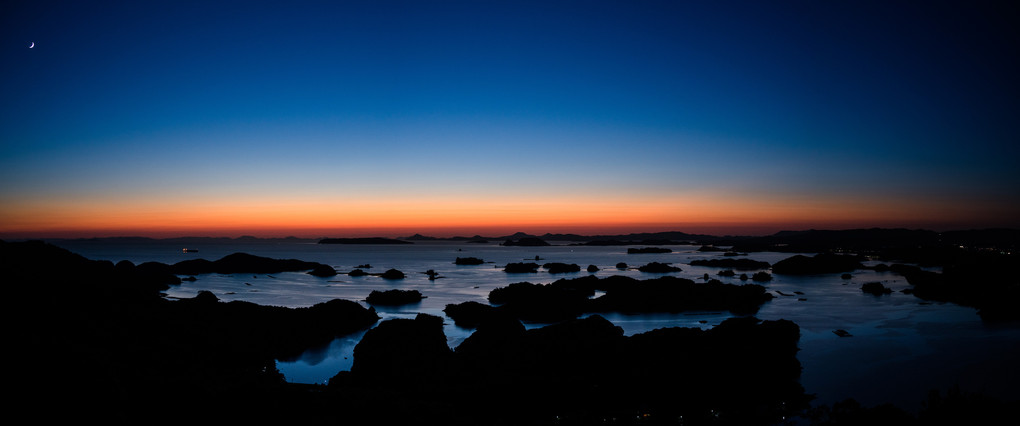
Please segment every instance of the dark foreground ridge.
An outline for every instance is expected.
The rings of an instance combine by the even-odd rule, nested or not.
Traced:
[[[716,282],[697,284],[673,276],[641,281],[620,277],[584,277],[541,285],[524,283],[507,292],[499,308],[472,302],[447,306],[448,316],[477,330],[453,351],[446,344],[441,317],[389,320],[368,331],[356,349],[353,371],[338,374],[328,385],[287,384],[274,363],[339,336],[370,327],[380,319],[374,311],[352,301],[336,300],[301,309],[261,306],[245,302],[224,303],[205,291],[193,299],[167,300],[159,292],[180,281],[171,264],[92,261],[42,242],[0,243],[0,272],[7,290],[9,335],[11,407],[42,407],[30,413],[37,422],[101,421],[105,424],[175,424],[183,422],[253,423],[432,424],[463,425],[629,424],[742,425],[784,424],[782,419],[801,414],[817,425],[856,424],[995,424],[996,419],[1015,418],[1016,401],[1000,402],[973,394],[934,394],[916,417],[889,406],[863,407],[850,400],[805,411],[810,398],[799,385],[800,368],[796,357],[799,328],[789,321],[761,321],[749,316],[727,320],[710,330],[667,328],[628,337],[595,312],[675,312],[679,309],[728,310],[750,316],[770,295],[750,286],[726,286]],[[939,248],[942,273],[896,263],[883,268],[906,275],[917,297],[976,305],[984,317],[1016,318],[1016,256],[1009,251]],[[553,318],[563,322],[525,331],[521,318]],[[216,267],[238,264],[249,273],[248,256],[235,256]],[[918,257],[905,251],[902,262]],[[265,264],[278,268],[280,264],[269,258]]]
[[[166,288],[168,278],[163,268],[121,262],[93,261],[43,242],[0,243],[0,275],[4,278],[7,301],[16,301],[21,310],[9,323],[9,351],[18,355],[17,367],[11,370],[15,392],[14,406],[51,407],[31,414],[39,422],[99,420],[108,424],[168,423],[204,417],[208,421],[259,421],[292,419],[290,411],[306,404],[305,392],[287,384],[276,368],[275,359],[288,358],[340,336],[370,327],[380,319],[375,311],[352,301],[335,300],[300,309],[264,306],[238,301],[223,303],[206,291],[194,298],[174,301],[161,297],[160,291]],[[193,401],[179,405],[172,401]]]
[[[678,424],[693,424],[750,425],[775,423],[806,408],[809,398],[798,383],[800,365],[796,358],[799,328],[790,321],[760,321],[752,317],[731,319],[712,329],[669,328],[626,337],[621,329],[598,315],[526,331],[518,320],[497,316],[485,322],[454,351],[447,347],[441,318],[422,314],[415,319],[389,319],[368,332],[355,350],[355,362],[350,372],[342,372],[330,380],[329,388],[372,414],[363,419],[413,424],[429,420],[444,424]]]

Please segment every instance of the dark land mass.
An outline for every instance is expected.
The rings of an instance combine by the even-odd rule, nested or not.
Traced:
[[[817,425],[856,424],[993,424],[1016,415],[1017,401],[999,401],[977,394],[932,394],[916,416],[890,406],[863,407],[851,400],[805,410],[810,397],[798,383],[797,326],[789,321],[759,321],[751,317],[730,319],[711,329],[665,328],[628,337],[599,315],[576,319],[603,309],[676,309],[676,300],[699,305],[707,296],[664,297],[692,284],[678,277],[662,277],[647,284],[623,277],[583,277],[542,286],[560,290],[521,289],[552,301],[531,312],[528,306],[469,304],[448,305],[446,313],[460,325],[477,329],[454,351],[447,347],[441,318],[422,315],[414,320],[390,320],[369,331],[356,348],[355,367],[334,377],[327,386],[286,383],[273,360],[289,358],[341,335],[368,328],[380,319],[374,310],[352,301],[336,300],[298,309],[221,301],[206,291],[191,299],[167,300],[160,292],[181,281],[170,264],[93,261],[43,242],[0,242],[0,271],[12,309],[7,310],[12,397],[7,398],[10,407],[40,407],[30,413],[38,421],[117,424],[202,422],[247,423],[447,424],[451,425],[654,424],[682,424],[743,425],[780,424],[799,413]],[[974,306],[985,320],[1018,320],[1017,252],[994,233],[959,234],[997,247],[962,244],[927,246],[893,256],[887,250],[867,255],[919,264],[921,258],[942,266],[941,273],[898,263],[874,268],[903,274],[917,297]],[[761,303],[757,291],[722,288],[718,292],[736,291],[740,297],[723,297],[726,306],[734,300],[745,302],[712,309],[753,313]],[[560,323],[525,331],[520,316],[565,318]],[[594,287],[607,294],[593,300]],[[842,252],[836,244],[821,252]],[[556,311],[581,312],[572,318]],[[720,283],[709,281],[703,288],[719,287]]]
[[[678,267],[673,266],[669,263],[651,262],[637,268],[640,272],[658,273],[664,273],[679,272],[683,270]]]
[[[326,238],[318,241],[319,244],[414,244],[410,241],[378,237],[368,237],[366,238]]]
[[[812,257],[801,255],[796,255],[782,260],[772,265],[772,272],[777,274],[798,275],[821,274],[850,272],[863,267],[862,261],[866,259],[859,255],[842,255],[826,253],[820,253]]]
[[[317,266],[307,273],[314,276],[323,277],[328,277],[337,275],[337,271],[333,267],[326,265]]]
[[[202,418],[206,421],[286,421],[307,402],[305,391],[288,385],[276,368],[275,359],[296,356],[308,348],[323,345],[336,337],[369,327],[380,319],[376,313],[353,301],[335,300],[300,309],[262,306],[246,302],[221,302],[211,293],[203,292],[193,299],[167,300],[159,294],[169,283],[164,269],[138,267],[129,262],[93,261],[43,242],[0,242],[0,276],[4,276],[6,300],[16,302],[20,308],[16,317],[10,312],[8,352],[17,358],[17,368],[9,368],[10,385],[18,391],[7,402],[22,407],[53,407],[31,413],[37,421],[72,422],[99,420],[106,424],[173,423]],[[169,403],[183,398],[194,403]]]
[[[527,246],[531,247],[542,246],[550,246],[551,244],[539,238],[535,237],[524,237],[517,239],[508,239],[504,241],[501,245],[506,246]]]
[[[484,236],[476,235],[472,237],[456,236],[447,238],[426,236],[418,234],[408,237],[403,237],[399,239],[414,241],[435,241],[440,240],[453,241],[484,242],[492,240],[497,241],[515,240],[523,238],[537,238],[547,241],[562,241],[576,243],[583,245],[669,245],[688,244],[698,241],[721,241],[728,242],[737,237],[718,237],[709,235],[693,234],[675,231],[644,233],[634,233],[623,235],[598,235],[556,234],[548,233],[541,235],[535,235],[519,232],[504,236]]]
[[[464,257],[466,258],[457,257],[454,262],[454,264],[459,265],[479,265],[484,263],[483,259],[472,257]]]
[[[872,294],[877,296],[892,293],[892,289],[885,287],[882,283],[878,282],[870,282],[862,285],[861,290],[866,293]]]
[[[948,302],[976,308],[984,321],[1020,321],[1020,276],[1016,273],[1020,265],[1020,255],[989,251],[971,252],[966,256],[957,256],[952,263],[944,265],[941,273],[925,270],[915,265],[895,264],[888,266],[881,264],[875,267],[876,270],[886,270],[898,273],[905,277],[912,288],[907,291],[915,296],[926,300]]]
[[[407,276],[403,272],[396,269],[390,269],[379,275],[381,278],[389,280],[396,280],[403,279]]]
[[[412,241],[435,241],[446,240],[438,237],[426,236],[419,234],[414,234],[413,236],[407,237],[403,237],[397,238],[401,240]]]
[[[762,237],[737,237],[725,242],[732,245],[732,251],[743,252],[771,251],[797,253],[850,253],[910,263],[921,263],[927,265],[939,265],[951,261],[962,253],[978,250],[993,250],[1016,253],[1020,246],[1020,230],[1006,229],[967,230],[940,232],[922,230],[870,228],[872,229],[785,231]]]
[[[214,261],[202,259],[194,259],[182,261],[168,266],[167,271],[173,274],[184,275],[190,275],[214,273],[224,274],[241,273],[276,273],[280,272],[317,271],[325,274],[332,267],[315,262],[307,262],[294,259],[274,259],[242,253],[235,253]],[[153,262],[146,263],[157,264]]]
[[[341,372],[329,381],[329,392],[344,397],[347,403],[362,407],[351,421],[422,424],[427,420],[445,424],[672,424],[682,417],[685,424],[751,425],[775,423],[806,408],[809,398],[798,382],[801,367],[796,357],[799,328],[790,321],[760,321],[752,317],[728,320],[710,330],[669,328],[627,337],[620,328],[598,315],[530,330],[514,319],[495,318],[484,323],[454,351],[447,346],[441,318],[422,314],[415,319],[391,319],[368,331],[355,351],[354,364],[349,372]]]
[[[757,261],[750,259],[741,259],[725,258],[723,259],[698,259],[690,261],[690,265],[695,266],[703,266],[719,268],[728,268],[736,270],[751,270],[766,269],[772,266],[767,262],[761,261]]]
[[[423,296],[418,290],[408,290],[392,289],[383,291],[373,290],[366,299],[366,302],[373,305],[403,305],[417,303],[422,301]]]
[[[686,244],[685,242],[659,239],[637,240],[639,241],[631,240],[603,240],[594,240],[581,243],[573,243],[570,245],[587,246],[617,246],[640,245],[677,245]]]
[[[571,279],[561,279],[547,285],[524,282],[512,284],[492,290],[487,299],[496,307],[470,303],[464,306],[448,305],[445,312],[459,324],[476,324],[489,317],[503,315],[530,322],[546,323],[572,319],[586,313],[622,312],[627,313],[653,313],[660,312],[673,313],[698,310],[727,310],[739,315],[754,314],[762,304],[773,298],[762,286],[751,284],[740,285],[724,284],[716,280],[698,284],[691,280],[669,276],[645,280],[619,276],[613,276],[601,279],[593,275]],[[596,291],[602,291],[606,293],[592,300]]]
[[[537,263],[529,262],[520,262],[518,263],[509,263],[504,267],[504,271],[508,273],[536,273],[539,266]]]
[[[543,268],[546,269],[548,273],[556,274],[561,273],[579,272],[582,268],[576,264],[570,264],[555,262],[551,263],[547,263],[543,264]]]

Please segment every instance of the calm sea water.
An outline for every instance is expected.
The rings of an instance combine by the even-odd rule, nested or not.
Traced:
[[[946,390],[955,385],[966,391],[981,391],[1001,398],[1020,399],[1020,392],[1015,385],[1020,377],[1015,361],[1020,358],[1020,327],[983,324],[974,309],[947,303],[930,303],[898,291],[910,287],[900,275],[861,270],[847,281],[838,274],[810,276],[777,275],[765,285],[777,297],[760,308],[758,319],[790,319],[801,327],[799,358],[803,366],[802,383],[808,393],[817,394],[816,402],[826,404],[852,397],[868,406],[889,402],[909,410],[917,410],[929,390]],[[517,282],[549,283],[557,279],[590,275],[583,269],[591,263],[601,269],[594,276],[624,275],[642,279],[663,275],[616,269],[618,261],[636,267],[651,262],[670,262],[684,270],[672,275],[700,281],[705,273],[728,283],[742,284],[738,278],[717,277],[718,268],[690,266],[690,260],[721,257],[721,253],[697,251],[697,246],[670,246],[672,254],[627,254],[626,247],[553,246],[547,247],[502,247],[496,243],[420,242],[408,245],[322,245],[305,242],[206,242],[188,246],[199,251],[184,254],[181,246],[162,242],[61,241],[56,244],[94,260],[173,263],[196,258],[215,260],[237,251],[267,257],[322,262],[344,273],[364,263],[373,266],[367,272],[380,273],[393,267],[408,275],[405,280],[388,281],[375,276],[318,278],[304,273],[253,274],[205,274],[166,291],[169,298],[187,298],[207,289],[223,301],[242,300],[266,305],[304,307],[336,298],[363,301],[372,290],[416,289],[426,297],[421,303],[396,307],[375,307],[383,318],[410,318],[421,312],[446,317],[442,311],[447,304],[474,301],[485,303],[490,290]],[[293,383],[323,383],[338,372],[351,368],[353,349],[364,332],[338,338],[326,347],[312,349],[296,359],[278,360],[278,369]],[[664,327],[711,327],[732,316],[727,312],[691,312],[680,314],[633,315],[613,314],[604,315],[630,335]],[[563,274],[508,274],[501,270],[506,263],[523,261],[577,263],[583,272]],[[450,346],[455,347],[473,332],[456,326],[447,318],[445,330]],[[861,283],[878,281],[893,289],[894,293],[877,297],[860,291]],[[792,254],[767,252],[748,254],[748,258],[774,263]],[[456,256],[485,259],[484,265],[454,266]],[[432,269],[442,277],[431,282],[424,272]],[[840,337],[832,332],[837,329],[849,330],[853,337]]]

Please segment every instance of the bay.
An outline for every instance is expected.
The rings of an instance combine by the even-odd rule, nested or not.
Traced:
[[[203,274],[165,291],[168,298],[189,298],[201,291],[210,291],[223,301],[241,300],[265,305],[303,307],[337,298],[363,302],[371,291],[392,289],[419,290],[425,297],[421,303],[392,307],[375,306],[382,318],[412,318],[420,312],[444,317],[448,345],[455,347],[473,332],[455,325],[442,311],[446,305],[468,301],[486,302],[489,291],[517,282],[550,283],[560,278],[621,275],[645,279],[664,275],[637,271],[636,267],[652,262],[672,263],[683,271],[669,274],[704,282],[704,274],[732,285],[745,283],[736,277],[718,277],[719,268],[689,265],[692,260],[722,257],[720,252],[701,252],[693,245],[668,245],[672,253],[628,254],[626,246],[583,246],[560,242],[544,247],[502,246],[495,242],[485,244],[444,241],[430,241],[396,245],[321,245],[312,240],[189,240],[186,253],[180,243],[161,240],[66,240],[53,243],[93,260],[172,263],[199,258],[213,260],[238,252],[279,259],[297,259],[328,264],[342,273],[334,277],[316,277],[300,272],[269,274]],[[890,402],[908,410],[917,410],[930,390],[945,391],[954,386],[1004,399],[1020,399],[1020,392],[1013,385],[1020,377],[1014,360],[1020,357],[1020,327],[983,323],[974,309],[949,303],[930,303],[899,291],[910,287],[906,280],[894,273],[857,270],[849,280],[833,274],[807,276],[775,275],[764,286],[777,297],[763,305],[756,315],[761,320],[788,319],[800,325],[801,333],[799,358],[803,367],[801,381],[807,392],[816,395],[815,404],[828,404],[851,397],[869,406]],[[353,349],[364,332],[339,337],[325,347],[310,349],[295,359],[278,360],[277,366],[290,382],[322,383],[353,364]],[[712,327],[733,315],[727,312],[689,312],[680,314],[602,315],[631,335],[664,327]],[[544,273],[508,274],[501,268],[512,262],[558,262],[579,264],[582,272],[558,274]],[[404,280],[386,280],[376,276],[352,277],[342,274],[367,264],[366,272],[381,273],[392,268],[406,273]],[[878,281],[894,290],[892,294],[876,296],[860,291],[862,283]],[[787,253],[759,252],[740,257],[773,263],[793,255]],[[456,257],[477,257],[487,262],[480,265],[454,265]],[[833,330],[847,330],[853,337],[839,337]],[[427,270],[438,272],[439,279],[429,280]],[[600,269],[595,273],[584,271],[589,264]],[[629,269],[616,268],[619,262],[627,262]],[[525,324],[533,328],[545,324]]]

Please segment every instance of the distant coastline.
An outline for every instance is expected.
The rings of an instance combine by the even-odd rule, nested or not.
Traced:
[[[15,238],[6,241],[42,240],[52,242],[69,241],[106,243],[179,243],[186,246],[201,243],[278,243],[367,244],[406,244],[415,242],[442,241],[481,243],[498,243],[525,238],[535,238],[547,241],[586,245],[677,245],[682,244],[732,247],[732,250],[743,252],[766,251],[797,252],[818,252],[837,248],[849,251],[884,251],[916,247],[943,247],[960,246],[978,248],[1018,249],[1017,243],[1020,239],[1020,229],[994,228],[940,232],[920,229],[886,228],[870,228],[866,229],[781,231],[768,236],[719,236],[672,231],[613,235],[546,234],[537,235],[521,232],[503,236],[470,236],[437,237],[418,234],[404,237],[304,238],[294,236],[265,238],[252,236],[230,237],[188,237],[156,238],[137,236],[81,238]]]

